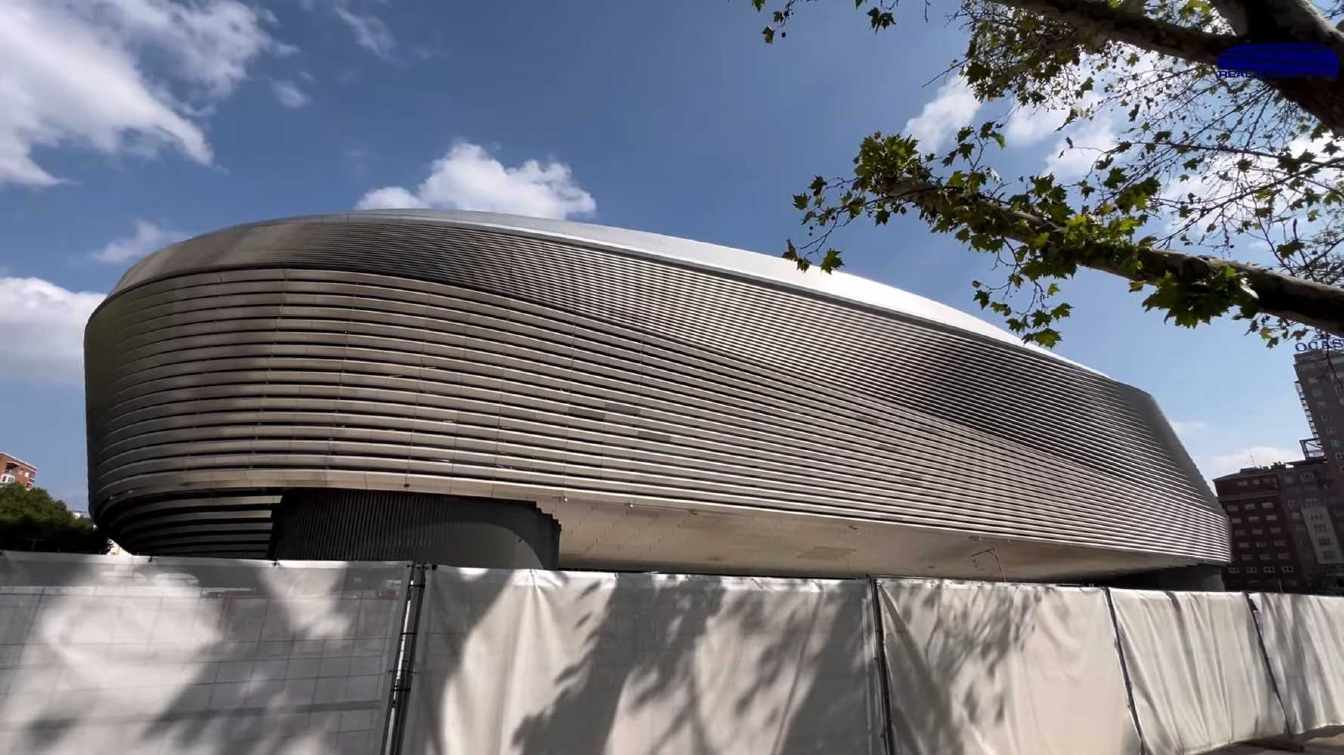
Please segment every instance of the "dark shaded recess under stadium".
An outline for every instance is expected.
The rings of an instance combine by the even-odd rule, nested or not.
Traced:
[[[531,503],[456,496],[392,492],[307,489],[286,492],[272,514],[270,559],[383,561],[408,559],[446,565],[498,568],[557,568],[560,530],[558,522]]]

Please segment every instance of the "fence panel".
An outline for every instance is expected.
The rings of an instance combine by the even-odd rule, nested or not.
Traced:
[[[1154,755],[1178,755],[1205,752],[1237,742],[1285,734],[1285,719],[1266,666],[1249,606],[1241,593],[1226,593],[1111,590],[1116,617],[1144,741]]]
[[[0,552],[0,752],[47,753],[115,752],[119,755],[146,753],[377,753],[380,745],[408,570],[403,564],[266,562],[219,559],[110,557]]]
[[[1104,593],[1097,589],[1037,585],[904,579],[879,581],[895,741],[900,753],[979,755],[1024,753],[1066,755],[1126,755],[1140,752]]]
[[[1297,735],[1344,724],[1344,598],[1319,596],[1256,593],[1250,596],[1260,613],[1260,626],[1275,681],[1282,696],[1291,732]]]
[[[404,753],[483,753],[879,753],[883,751],[880,694],[869,587],[862,581],[800,580],[634,574],[453,569],[441,567],[428,572]]]

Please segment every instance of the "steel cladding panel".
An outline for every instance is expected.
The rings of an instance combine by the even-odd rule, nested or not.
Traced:
[[[617,494],[629,500],[841,517],[1217,562],[1228,558],[1225,518],[1149,395],[1052,357],[946,325],[627,250],[432,220],[354,215],[250,225],[186,241],[134,267],[88,325],[86,351],[91,508],[129,547],[149,552],[263,555],[271,504],[245,504],[284,489],[334,487],[538,499],[549,495]]]
[[[380,751],[409,568],[401,564],[281,562],[0,553],[0,753],[219,753],[259,752],[372,754]]]
[[[798,580],[672,575],[454,569],[442,567],[428,572],[403,749],[407,753],[620,753],[883,753],[883,726],[870,591],[864,581]]]

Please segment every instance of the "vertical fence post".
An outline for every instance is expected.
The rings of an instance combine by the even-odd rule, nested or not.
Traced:
[[[1250,611],[1257,636],[1259,649],[1270,681],[1271,687],[1284,715],[1284,736],[1292,737],[1290,717],[1279,687],[1264,639],[1261,623],[1261,614],[1251,597],[1249,592],[1242,592]]]
[[[876,637],[876,661],[879,678],[882,707],[881,723],[883,728],[882,735],[886,755],[895,755],[894,730],[892,719],[892,701],[889,680],[884,628],[881,605],[881,593],[876,577],[870,577],[868,581],[871,588]]]
[[[398,755],[401,751],[404,728],[415,659],[415,647],[426,576],[426,564],[414,563],[410,565],[410,572],[403,609],[397,661],[389,696],[388,712],[385,720],[382,755]]]
[[[1134,698],[1133,689],[1120,631],[1118,619],[1110,589],[1109,587],[1102,587],[1108,608],[1114,633],[1116,650],[1119,661],[1126,690],[1127,701],[1140,745],[1140,752],[1146,755],[1150,752],[1147,746]]]

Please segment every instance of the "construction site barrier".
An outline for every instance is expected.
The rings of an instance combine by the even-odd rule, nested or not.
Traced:
[[[49,753],[462,753],[855,753],[1189,755],[1252,739],[1315,734],[1344,724],[1344,598],[1267,594],[1172,592],[924,579],[837,580],[449,568],[426,564],[262,561],[0,553],[0,752]]]

